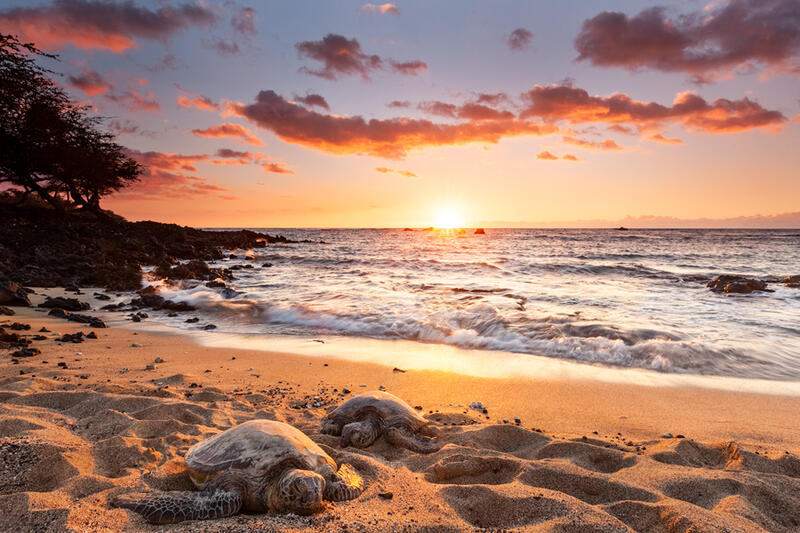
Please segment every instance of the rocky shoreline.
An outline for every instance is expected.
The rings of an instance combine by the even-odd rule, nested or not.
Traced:
[[[285,238],[247,230],[227,231],[211,231],[154,222],[129,222],[113,214],[100,219],[90,214],[72,214],[60,216],[52,210],[41,208],[18,208],[0,205],[0,225],[4,228],[0,235],[0,281],[13,281],[25,286],[52,287],[101,287],[112,290],[136,290],[141,288],[141,265],[155,265],[159,272],[170,278],[186,278],[199,268],[209,275],[208,268],[199,267],[199,261],[222,259],[224,249],[265,247],[269,244],[293,242]],[[185,266],[176,264],[185,260],[200,260]]]

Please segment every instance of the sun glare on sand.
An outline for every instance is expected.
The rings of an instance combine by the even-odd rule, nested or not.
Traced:
[[[443,208],[438,211],[434,224],[434,227],[441,229],[451,229],[463,227],[463,219],[458,212],[451,208]]]

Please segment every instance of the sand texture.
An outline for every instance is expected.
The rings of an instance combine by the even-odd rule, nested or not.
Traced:
[[[584,383],[546,383],[487,380],[424,372],[398,372],[374,365],[261,352],[198,347],[188,338],[117,329],[94,330],[99,338],[78,344],[55,342],[55,335],[91,330],[28,310],[1,323],[21,322],[32,325],[26,335],[41,334],[47,338],[34,344],[43,354],[13,361],[6,350],[0,351],[0,531],[420,531],[437,532],[508,529],[518,531],[656,531],[797,531],[800,527],[800,471],[797,398]],[[330,504],[324,513],[308,517],[245,514],[210,522],[152,526],[133,513],[108,506],[114,496],[131,491],[192,489],[182,458],[191,445],[234,425],[255,418],[279,420],[297,426],[340,463],[349,463],[366,479],[366,491],[355,501]],[[352,395],[381,386],[420,408],[444,447],[434,454],[421,455],[391,446],[383,438],[367,449],[339,449],[339,438],[319,434],[319,423],[325,413]],[[489,414],[470,408],[469,401],[483,401]]]

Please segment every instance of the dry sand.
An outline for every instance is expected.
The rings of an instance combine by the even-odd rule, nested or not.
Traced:
[[[99,338],[78,344],[57,344],[55,334],[91,331],[79,324],[53,319],[31,309],[17,309],[18,315],[0,321],[31,324],[31,336],[45,326],[47,340],[34,342],[43,354],[14,363],[5,351],[0,351],[0,531],[468,531],[482,528],[524,531],[800,531],[800,398],[682,387],[652,387],[554,379],[485,379],[440,372],[414,371],[398,372],[386,366],[258,351],[201,347],[187,337],[116,328],[94,330]],[[233,425],[254,418],[270,418],[298,426],[340,462],[350,462],[364,477],[368,488],[357,500],[329,505],[328,511],[312,517],[244,515],[213,521],[152,527],[134,513],[109,507],[108,501],[117,494],[151,489],[180,490],[192,488],[181,459],[191,445]],[[319,419],[345,397],[382,386],[424,411],[445,447],[427,457],[391,447],[381,440],[367,450],[340,449],[336,438],[318,434]],[[488,406],[488,416],[467,406],[477,400]]]

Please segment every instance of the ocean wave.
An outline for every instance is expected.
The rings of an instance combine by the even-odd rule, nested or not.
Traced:
[[[264,332],[289,333],[304,335],[328,334],[448,344],[467,349],[497,350],[540,355],[600,364],[650,369],[666,372],[738,375],[749,372],[758,361],[735,350],[715,350],[701,343],[687,341],[677,334],[649,329],[625,329],[609,324],[583,322],[574,317],[553,316],[511,320],[503,316],[496,307],[484,301],[459,308],[440,309],[429,314],[413,313],[404,315],[380,314],[318,310],[312,306],[271,304],[243,295],[228,300],[215,290],[200,286],[194,288],[172,291],[164,289],[164,295],[178,301],[184,301],[202,309],[225,331],[225,325],[248,324],[257,328],[264,325]],[[762,364],[762,373],[770,376],[774,369]]]

